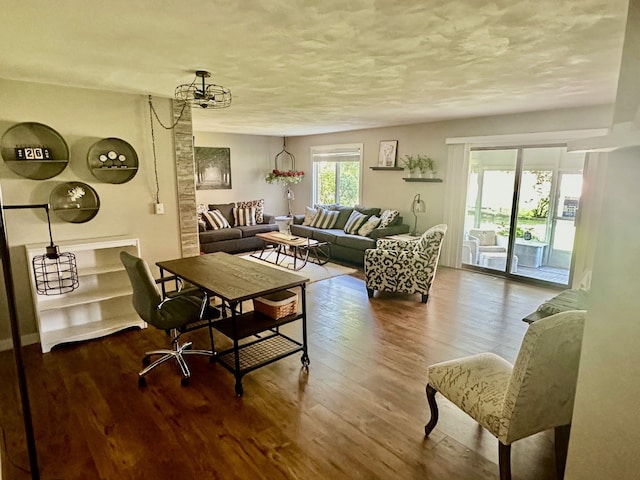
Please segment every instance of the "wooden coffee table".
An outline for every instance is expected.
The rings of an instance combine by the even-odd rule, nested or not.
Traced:
[[[301,269],[307,264],[311,257],[311,261],[322,266],[330,260],[330,244],[327,242],[322,242],[312,239],[301,237],[280,232],[256,233],[256,237],[263,239],[266,243],[261,252],[252,256],[261,260],[291,269],[296,271]],[[287,248],[293,258],[293,263],[284,264],[289,255]],[[275,260],[272,258],[275,253]]]

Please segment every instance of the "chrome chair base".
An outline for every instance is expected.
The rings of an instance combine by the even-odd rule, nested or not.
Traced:
[[[174,358],[181,371],[182,375],[181,384],[184,386],[188,385],[191,374],[189,367],[184,357],[188,355],[203,355],[211,358],[215,355],[213,351],[207,350],[192,349],[192,342],[190,341],[181,345],[177,342],[179,336],[176,332],[172,332],[172,344],[176,349],[160,349],[147,352],[143,358],[143,364],[146,367],[138,373],[138,380],[139,386],[146,386],[146,382],[145,375],[155,368]],[[159,355],[161,357],[150,363],[151,357]]]

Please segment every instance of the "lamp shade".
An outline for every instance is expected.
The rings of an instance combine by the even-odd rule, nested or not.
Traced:
[[[420,196],[418,193],[417,198],[418,199],[414,198],[412,205],[412,211],[415,213],[425,213],[426,211],[426,204],[423,199],[421,201]]]
[[[32,263],[37,293],[43,295],[56,295],[70,292],[76,289],[79,285],[75,254],[69,252],[61,253],[57,253],[57,246],[54,245],[56,251],[55,258],[48,254],[35,256],[33,258]]]
[[[420,194],[416,194],[412,202],[411,207],[411,211],[414,216],[414,227],[410,234],[411,235],[416,236],[419,234],[417,230],[417,214],[421,214],[426,212],[426,203],[420,198]]]

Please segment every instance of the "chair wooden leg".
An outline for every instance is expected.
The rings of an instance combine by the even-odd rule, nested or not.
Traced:
[[[369,298],[373,298],[374,294],[374,289],[371,289],[367,288],[367,293]]]
[[[425,437],[428,437],[431,432],[435,427],[437,423],[438,419],[438,409],[436,401],[435,396],[437,392],[431,385],[427,384],[426,389],[426,394],[428,402],[430,409],[430,413],[431,417],[428,423],[425,427]]]
[[[423,294],[421,295],[422,299],[421,298],[422,302],[423,303],[427,303],[428,299],[428,294]]]
[[[499,441],[499,476],[500,480],[511,480],[511,470],[510,455],[511,445],[505,445]]]
[[[555,441],[556,472],[558,480],[562,480],[564,477],[568,447],[571,424],[555,427],[554,431]]]

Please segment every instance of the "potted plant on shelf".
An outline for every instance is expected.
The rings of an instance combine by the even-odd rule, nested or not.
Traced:
[[[410,155],[405,155],[405,158],[401,162],[403,167],[409,170],[409,178],[414,177],[416,171],[419,170],[419,159]]]
[[[436,173],[434,160],[427,156],[418,155],[418,167],[422,175],[428,175],[429,178],[434,178]]]

